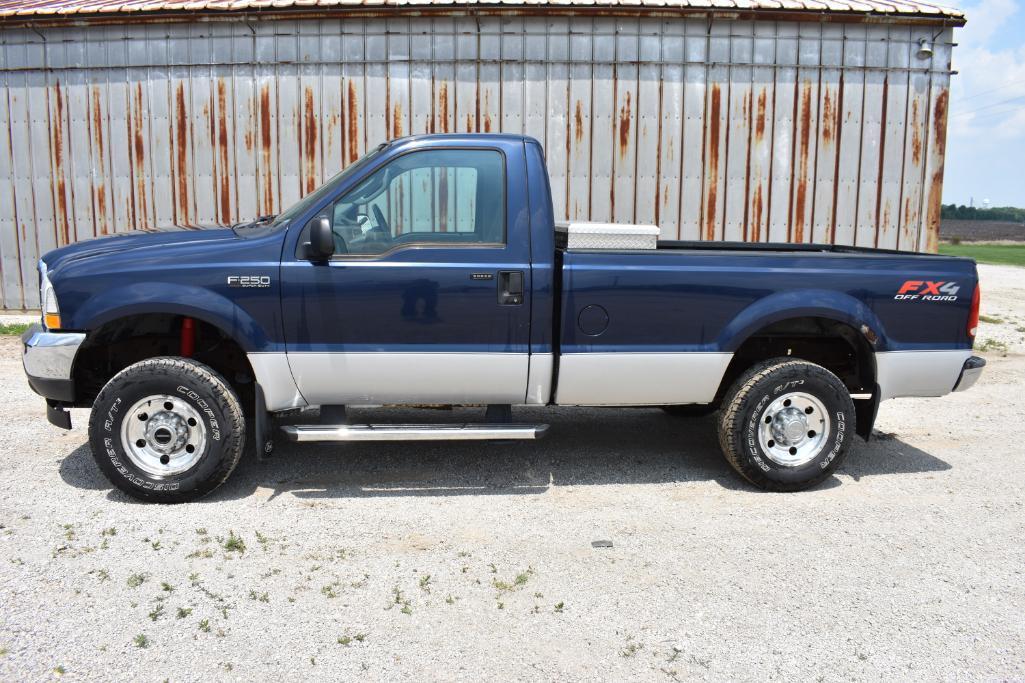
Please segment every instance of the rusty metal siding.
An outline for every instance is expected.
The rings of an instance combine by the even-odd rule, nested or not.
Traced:
[[[942,188],[952,28],[916,25],[610,16],[469,15],[260,20],[0,28],[0,297],[8,310],[37,307],[35,261],[47,250],[72,241],[139,228],[224,224],[278,212],[383,140],[409,134],[462,131],[526,133],[545,144],[557,218],[657,223],[664,238],[842,243],[916,250],[935,250]],[[440,176],[418,179],[431,187],[427,195],[406,187],[386,205],[410,229],[423,226],[425,196],[451,207],[446,227],[459,230],[468,205],[458,190],[462,178]],[[919,37],[935,39],[932,61],[915,57]]]

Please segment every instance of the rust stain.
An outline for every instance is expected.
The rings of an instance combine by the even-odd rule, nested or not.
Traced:
[[[822,138],[824,143],[830,143],[834,137],[834,118],[835,114],[833,100],[828,88],[825,92],[823,100],[823,110],[821,114],[822,126]]]
[[[403,120],[401,103],[396,103],[393,109],[392,123],[393,137],[397,138],[403,136]]]
[[[176,87],[175,122],[177,136],[174,141],[177,166],[175,170],[177,185],[178,220],[184,225],[189,225],[189,186],[188,155],[189,121],[187,115],[184,91],[184,84],[180,82]]]
[[[440,129],[443,134],[448,132],[449,107],[447,83],[442,83],[439,93],[439,107]]]
[[[932,253],[937,252],[942,202],[942,190],[945,162],[945,154],[949,91],[944,88],[939,95],[934,109],[933,126],[936,139],[935,149],[937,165],[930,182],[926,231],[926,239],[925,250]]]
[[[922,145],[921,132],[919,128],[919,121],[920,115],[918,98],[912,100],[912,115],[911,119],[912,135],[912,157],[913,163],[916,167],[921,163],[922,151]]]
[[[99,159],[101,166],[104,162],[105,154],[105,150],[103,130],[103,119],[101,97],[101,93],[99,87],[95,86],[92,89],[92,101],[93,129],[94,141],[99,154]]]
[[[97,211],[101,219],[101,234],[108,234],[107,223],[107,202],[105,185],[101,183],[97,186],[95,191],[96,199]]]
[[[623,158],[627,153],[629,145],[630,122],[631,110],[631,93],[627,90],[624,106],[620,108],[618,129],[619,135],[619,147],[620,157]]]
[[[721,92],[718,83],[712,86],[711,102],[708,120],[709,130],[709,150],[707,162],[707,171],[710,182],[707,192],[705,219],[705,240],[715,240],[715,224],[717,200],[720,135]]]
[[[99,168],[94,168],[102,178],[105,173],[105,147],[103,129],[102,95],[99,86],[93,86],[91,90],[92,100],[92,129],[94,145],[97,155],[96,165]],[[93,188],[96,207],[96,215],[94,219],[94,234],[108,234],[106,190],[104,186],[101,184]]]
[[[64,138],[63,134],[64,108],[63,96],[59,80],[54,87],[56,115],[54,124],[52,128],[52,141],[54,172],[56,179],[56,201],[57,219],[60,224],[60,234],[63,238],[63,244],[71,243],[70,234],[70,221],[68,216],[65,177],[63,167]]]
[[[484,130],[486,133],[490,133],[492,129],[492,121],[490,113],[486,109],[484,116]]]
[[[270,101],[269,85],[263,85],[260,92],[260,152],[263,187],[263,202],[261,213],[268,214],[273,213],[273,182],[274,174],[271,164],[271,119],[272,115]]]
[[[801,130],[799,148],[798,175],[798,183],[796,193],[796,198],[793,242],[803,242],[805,223],[805,210],[807,202],[809,155],[811,124],[811,83],[806,83],[802,93],[800,120]]]
[[[358,102],[355,87],[352,81],[349,81],[347,91],[347,127],[348,159],[349,163],[355,162],[358,158],[358,151],[359,147],[357,138],[358,128]]]
[[[229,162],[229,156],[227,122],[226,85],[222,78],[217,81],[217,145],[219,157],[218,179],[219,191],[220,222],[225,225],[231,224],[231,208]]]
[[[135,95],[135,108],[132,118],[134,155],[133,170],[134,168],[136,192],[133,201],[137,202],[136,220],[140,223],[140,227],[148,227],[148,213],[146,185],[146,174],[144,170],[146,155],[146,150],[144,134],[143,111],[143,95],[141,83],[137,83]]]
[[[764,139],[766,124],[766,116],[767,94],[766,89],[762,89],[759,95],[757,105],[756,123],[755,130],[756,141],[760,142]]]
[[[305,193],[310,193],[316,188],[317,180],[316,165],[318,146],[318,123],[315,110],[314,94],[311,88],[307,87],[304,92],[303,142],[305,179]]]
[[[404,193],[405,183],[400,180],[398,183],[395,210],[395,220],[392,225],[392,230],[399,234],[403,233],[405,200]]]
[[[467,112],[466,117],[466,132],[474,132],[474,121],[473,114]]]
[[[582,102],[577,99],[575,109],[575,139],[578,144],[583,140],[583,125]]]
[[[439,173],[438,188],[438,207],[440,228],[441,232],[448,232],[448,210],[449,206],[448,185],[448,174],[447,169],[441,169]]]
[[[750,203],[751,159],[753,146],[752,141],[754,127],[752,121],[754,106],[753,99],[754,95],[753,90],[748,90],[743,100],[743,111],[747,126],[746,156],[745,160],[744,193],[745,201],[743,215],[743,241],[750,241]]]
[[[755,190],[753,200],[753,219],[749,236],[749,240],[755,242],[760,241],[760,233],[763,217],[763,192],[762,183],[759,182]]]
[[[942,159],[945,155],[946,138],[947,128],[947,115],[949,91],[944,89],[937,98],[933,116],[934,133],[936,140],[936,153]]]

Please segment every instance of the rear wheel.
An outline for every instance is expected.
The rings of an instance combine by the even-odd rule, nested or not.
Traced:
[[[94,457],[102,471],[115,486],[138,499],[157,502],[185,502],[205,495],[225,481],[237,464],[244,446],[245,421],[238,397],[225,380],[207,366],[188,359],[164,357],[142,361],[126,368],[109,381],[96,398],[89,421],[89,438]]]
[[[814,486],[829,477],[841,463],[847,452],[854,434],[855,416],[854,405],[847,389],[835,375],[819,365],[802,360],[779,358],[756,365],[738,379],[726,394],[719,420],[719,438],[724,455],[734,469],[759,488],[778,491],[797,491]]]

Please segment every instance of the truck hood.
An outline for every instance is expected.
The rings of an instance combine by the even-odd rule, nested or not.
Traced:
[[[133,251],[171,250],[166,256],[173,259],[174,247],[202,242],[208,245],[218,242],[228,242],[240,239],[230,228],[192,229],[173,228],[168,230],[154,231],[136,231],[86,240],[59,248],[44,254],[43,259],[49,272],[54,273],[64,265],[74,262]]]

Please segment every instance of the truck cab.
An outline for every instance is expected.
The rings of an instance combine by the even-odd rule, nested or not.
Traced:
[[[141,499],[178,503],[204,495],[227,479],[245,449],[247,428],[261,458],[270,453],[275,432],[297,441],[538,439],[548,425],[515,423],[511,406],[660,406],[675,412],[717,411],[720,441],[728,461],[751,484],[776,491],[807,488],[830,476],[845,456],[856,432],[868,439],[880,401],[901,396],[937,396],[972,386],[985,362],[971,354],[979,301],[975,264],[965,259],[820,245],[752,245],[658,241],[658,227],[556,223],[541,144],[524,136],[464,134],[409,137],[382,144],[281,214],[221,229],[131,233],[70,245],[49,253],[39,262],[43,320],[24,336],[24,365],[32,388],[46,398],[49,421],[70,428],[69,407],[90,407],[90,443],[98,465],[116,486]],[[470,424],[349,424],[344,407],[411,405],[485,405],[480,422]],[[320,423],[295,419],[296,412],[319,407]]]

